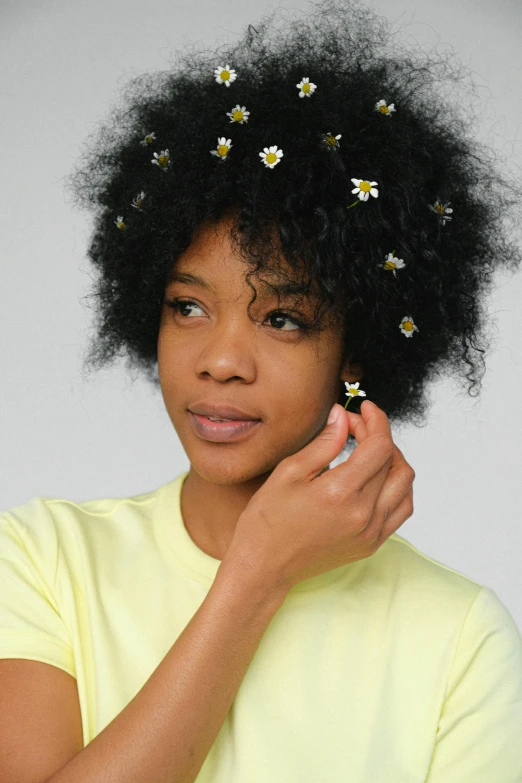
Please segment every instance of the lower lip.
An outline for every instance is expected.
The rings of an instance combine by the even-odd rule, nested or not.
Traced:
[[[192,424],[197,434],[204,439],[215,442],[227,442],[234,441],[255,428],[260,422],[260,420],[247,420],[220,422],[214,422],[205,416],[189,412]]]

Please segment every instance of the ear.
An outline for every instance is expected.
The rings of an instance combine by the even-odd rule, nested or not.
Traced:
[[[359,381],[363,376],[363,370],[360,364],[356,362],[352,362],[346,361],[342,368],[340,378],[341,382],[348,382],[353,383]]]

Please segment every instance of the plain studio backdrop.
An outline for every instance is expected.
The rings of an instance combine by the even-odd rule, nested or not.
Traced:
[[[85,297],[92,283],[86,249],[91,226],[89,214],[75,210],[62,184],[76,162],[82,142],[108,111],[124,82],[144,71],[169,68],[173,51],[200,42],[210,49],[221,42],[231,43],[265,13],[282,6],[288,15],[312,10],[305,0],[267,4],[266,0],[232,0],[228,3],[124,0],[4,0],[0,10],[1,176],[1,265],[0,310],[2,403],[0,407],[0,511],[21,504],[38,495],[75,501],[132,495],[150,491],[190,466],[158,392],[140,377],[134,383],[125,370],[123,360],[83,381],[80,366],[93,325],[93,314]],[[493,317],[492,342],[480,397],[469,397],[460,382],[450,377],[430,387],[432,406],[426,427],[394,429],[394,439],[415,471],[413,515],[397,531],[427,555],[493,589],[522,628],[521,340],[522,274],[499,273],[488,307]],[[422,48],[455,51],[476,82],[480,114],[477,135],[509,159],[512,174],[521,173],[522,53],[520,42],[522,7],[517,0],[396,0],[369,0],[370,7],[386,16],[404,39]]]

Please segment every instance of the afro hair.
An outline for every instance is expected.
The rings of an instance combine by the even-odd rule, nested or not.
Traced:
[[[158,387],[157,344],[165,288],[178,256],[186,250],[198,225],[234,214],[231,237],[250,277],[280,281],[275,290],[305,297],[315,290],[315,329],[321,329],[325,312],[335,316],[343,338],[343,357],[362,366],[361,389],[394,421],[424,426],[427,383],[453,370],[469,380],[469,395],[480,384],[490,329],[485,306],[494,271],[503,266],[515,272],[522,262],[520,247],[513,238],[520,224],[521,189],[497,162],[496,153],[473,137],[473,88],[469,74],[451,53],[411,49],[397,40],[388,21],[354,0],[325,0],[314,5],[312,13],[275,26],[276,11],[247,28],[238,42],[220,45],[215,51],[178,51],[170,70],[140,75],[126,83],[121,99],[87,140],[66,186],[77,203],[95,214],[88,255],[98,274],[92,295],[97,303],[97,332],[82,370],[98,370],[126,351],[128,368],[141,372]],[[354,180],[375,183],[376,195],[355,195]],[[275,145],[284,155],[270,168],[262,152]],[[305,78],[316,87],[304,95],[299,86]],[[235,72],[227,83],[217,77],[226,68]],[[346,405],[345,387],[341,384],[338,402]],[[359,396],[353,398],[350,410],[358,411]],[[400,327],[409,318],[410,333]]]

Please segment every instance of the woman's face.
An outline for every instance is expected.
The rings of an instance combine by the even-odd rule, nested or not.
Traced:
[[[256,323],[250,320],[247,310],[253,292],[245,280],[246,265],[233,254],[229,235],[230,219],[225,217],[217,226],[204,225],[195,236],[191,245],[176,261],[175,272],[197,274],[208,283],[208,289],[193,283],[173,281],[165,288],[165,302],[178,297],[185,301],[175,309],[163,304],[158,343],[158,367],[163,399],[169,416],[193,468],[206,480],[220,484],[244,483],[271,472],[282,459],[300,450],[324,428],[329,411],[338,398],[340,380],[358,380],[347,366],[345,375],[341,367],[341,339],[333,326],[325,325],[322,332],[307,332],[279,311],[296,308],[292,316],[307,323],[313,314],[313,303],[296,304],[282,298],[279,305],[275,294],[254,277],[250,279],[259,294],[250,309]],[[232,442],[214,442],[207,440],[196,431],[190,409],[200,403],[234,406],[261,420],[253,429]]]

